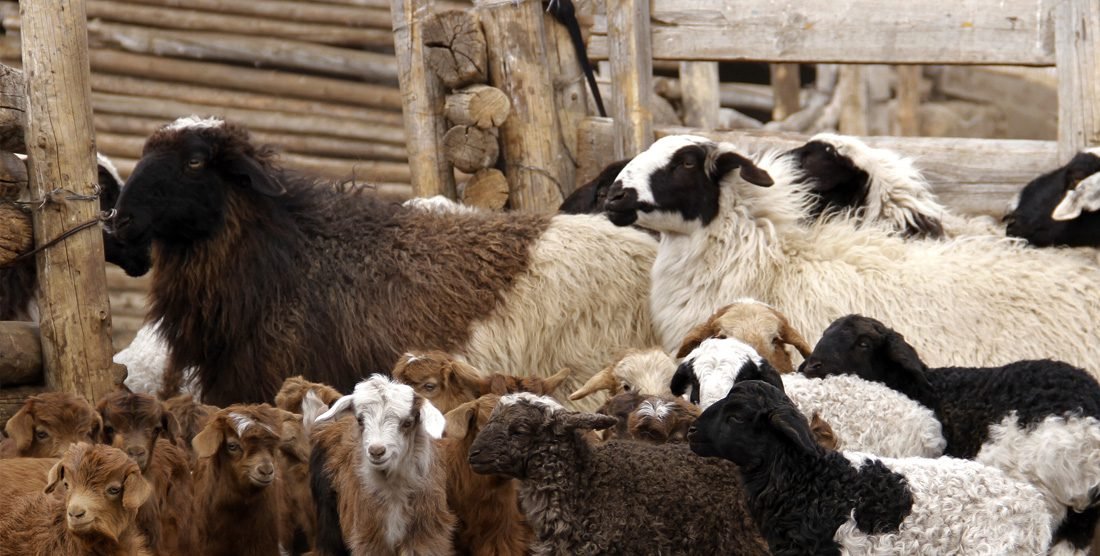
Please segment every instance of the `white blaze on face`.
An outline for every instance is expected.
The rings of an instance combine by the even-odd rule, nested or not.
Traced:
[[[726,397],[739,374],[748,363],[752,362],[762,366],[762,359],[752,347],[734,338],[711,338],[704,341],[686,357],[684,361],[690,361],[699,385],[699,407],[704,410],[714,403]]]
[[[623,189],[634,189],[638,196],[638,202],[656,205],[650,178],[656,172],[668,166],[673,156],[681,149],[685,147],[713,143],[704,137],[685,135],[676,135],[662,138],[653,143],[647,150],[634,157],[623,169],[619,174],[616,180],[621,182]]]
[[[555,400],[547,396],[540,396],[527,392],[516,392],[518,393],[508,394],[501,397],[498,403],[498,407],[502,406],[513,405],[520,401],[524,401],[530,404],[538,406],[550,411],[555,411],[564,409],[562,405]]]
[[[667,401],[658,399],[650,399],[642,402],[636,410],[636,415],[640,418],[650,418],[659,420],[663,420],[669,413],[671,409],[671,403]]]
[[[202,118],[196,115],[193,115],[185,117],[181,117],[164,128],[169,131],[174,131],[191,128],[192,129],[197,129],[218,127],[224,125],[224,120],[214,117]]]
[[[378,467],[385,467],[393,461],[400,459],[407,449],[407,438],[401,426],[407,420],[413,418],[414,392],[410,386],[394,382],[375,374],[369,379],[358,384],[353,392],[354,400],[354,411],[362,427],[362,447],[367,454],[371,446],[381,446],[385,448],[385,454],[381,459]]]

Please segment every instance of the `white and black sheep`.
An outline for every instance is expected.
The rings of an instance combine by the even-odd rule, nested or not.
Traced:
[[[994,368],[929,368],[901,335],[873,318],[850,314],[831,324],[802,368],[809,377],[847,374],[886,385],[933,410],[943,426],[947,455],[976,461],[1001,469],[1012,477],[1033,483],[1045,496],[1056,525],[1055,542],[1067,541],[1080,551],[1087,547],[1100,514],[1100,423],[1100,385],[1089,373],[1065,363],[1048,360],[1021,361]]]
[[[1006,217],[1008,236],[1024,238],[1034,246],[1057,246],[1100,247],[1100,166],[1100,147],[1079,152],[1066,164],[1033,180],[1022,189],[1012,212]]]
[[[705,409],[725,396],[736,382],[751,380],[763,380],[786,392],[808,419],[818,415],[835,430],[838,449],[868,452],[887,457],[937,457],[943,454],[946,443],[938,420],[930,409],[883,385],[847,376],[832,376],[822,379],[814,379],[795,373],[781,375],[749,346],[734,338],[718,339],[706,339],[682,361],[671,383],[672,393],[680,395],[688,392],[690,400]]]
[[[696,457],[682,444],[651,445],[633,441],[613,441],[593,447],[584,432],[609,427],[617,421],[613,416],[569,412],[552,399],[521,393],[504,396],[471,446],[468,457],[474,472],[512,477],[521,480],[520,502],[536,535],[531,552],[536,555],[583,554],[767,554],[767,547],[747,512],[736,465]]]
[[[567,214],[602,214],[605,209],[607,195],[618,174],[629,161],[629,159],[625,159],[610,164],[588,183],[578,188],[565,198],[557,211]]]
[[[279,167],[270,148],[255,145],[244,127],[215,118],[188,117],[157,130],[147,141],[143,153],[119,200],[114,225],[117,238],[131,244],[151,242],[156,252],[149,317],[170,346],[164,394],[175,393],[190,366],[206,403],[270,400],[285,377],[303,370],[309,378],[347,391],[364,372],[387,372],[402,353],[410,349],[439,349],[459,354],[478,369],[547,376],[566,366],[576,371],[567,387],[577,388],[620,349],[654,344],[646,301],[655,244],[643,231],[616,228],[599,216],[435,210],[385,203],[359,188],[330,188]]]
[[[857,312],[891,316],[892,324],[911,328],[913,343],[937,365],[964,363],[990,365],[1054,353],[1074,364],[1100,372],[1100,267],[1055,253],[1028,248],[1013,240],[985,236],[941,241],[903,239],[891,231],[873,227],[860,228],[844,218],[802,226],[814,199],[789,157],[769,152],[750,161],[733,146],[690,135],[662,138],[624,167],[609,195],[608,215],[615,224],[640,226],[662,233],[652,272],[651,314],[662,342],[669,350],[695,325],[732,298],[749,297],[783,308],[792,325],[810,337],[841,315]]]
[[[1050,518],[1040,493],[1032,486],[976,462],[946,458],[887,459],[855,452],[842,453],[821,448],[813,441],[807,421],[785,394],[770,384],[755,380],[738,383],[727,396],[704,411],[689,436],[691,447],[698,455],[728,459],[739,465],[750,510],[775,555],[834,554],[976,554],[1033,555],[1045,553],[1051,540]]]

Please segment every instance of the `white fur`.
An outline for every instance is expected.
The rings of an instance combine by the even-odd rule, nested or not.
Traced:
[[[705,340],[683,360],[691,363],[695,376],[699,383],[699,407],[704,410],[716,402],[725,398],[745,365],[751,361],[760,366],[763,360],[752,347],[735,338],[711,338]]]
[[[126,182],[121,177],[116,167],[110,159],[101,153],[97,152],[97,161],[98,165],[103,167],[120,186]]]
[[[809,198],[789,161],[770,153],[756,157],[756,163],[776,181],[769,189],[747,183],[735,173],[723,180],[719,216],[708,226],[691,235],[656,227],[662,235],[652,274],[652,312],[655,325],[666,349],[678,342],[696,322],[700,322],[729,300],[745,296],[783,307],[791,323],[813,345],[830,322],[844,314],[859,313],[883,320],[888,326],[905,331],[907,338],[932,367],[952,365],[994,366],[1017,360],[1043,358],[1056,354],[1071,364],[1098,372],[1100,363],[1100,267],[1044,250],[1028,249],[1013,241],[983,237],[942,241],[904,240],[880,228],[859,229],[844,219],[805,227],[798,223],[805,216]],[[652,227],[649,213],[639,212],[638,225]],[[624,180],[623,187],[636,187],[649,182]],[[712,150],[735,149],[732,145],[709,145]]]
[[[430,197],[418,197],[409,199],[403,202],[403,206],[409,207],[431,212],[444,213],[475,213],[481,211],[479,208],[465,205],[452,200],[442,195],[437,195]]]
[[[127,375],[123,384],[133,392],[157,395],[162,383],[163,376],[168,364],[168,347],[158,331],[159,322],[146,322],[138,331],[128,347],[114,355],[113,362],[124,365],[127,369]],[[201,401],[201,388],[189,380],[184,382],[183,391],[193,396],[196,401]]]
[[[1072,220],[1080,216],[1083,211],[1092,212],[1100,210],[1100,171],[1081,181],[1075,188],[1068,191],[1052,213],[1052,218],[1059,221]]]
[[[640,404],[634,413],[639,417],[644,418],[646,417],[660,420],[665,418],[669,413],[671,409],[672,403],[666,400],[654,399],[647,399]]]
[[[192,116],[181,117],[177,119],[163,128],[168,131],[176,131],[190,128],[194,129],[198,129],[218,127],[224,125],[225,121],[217,117],[211,117],[203,118],[197,115],[190,115]]]
[[[665,352],[658,347],[645,350],[632,352],[624,356],[613,366],[612,373],[619,381],[623,388],[643,394],[661,395],[669,393],[669,384],[676,369],[676,362]]]
[[[520,401],[541,407],[552,412],[564,409],[562,405],[555,400],[547,396],[541,396],[528,392],[515,392],[517,393],[508,394],[501,397],[498,402],[497,406],[504,406],[513,405]]]
[[[1036,555],[1046,553],[1052,534],[1049,516],[1045,510],[1041,494],[1027,483],[1015,480],[998,470],[975,462],[950,458],[929,459],[917,458],[895,459],[881,458],[859,453],[844,453],[857,469],[870,459],[881,460],[887,468],[904,476],[913,495],[913,510],[902,522],[896,533],[870,535],[858,530],[853,516],[839,527],[833,539],[840,544],[842,554],[911,555]]]

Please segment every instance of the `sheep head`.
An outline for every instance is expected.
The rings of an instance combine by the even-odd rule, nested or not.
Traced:
[[[283,432],[283,412],[266,404],[250,405],[233,405],[218,411],[206,426],[191,442],[197,457],[201,460],[207,459],[220,470],[221,476],[231,478],[231,483],[241,492],[248,492],[266,488],[276,480],[275,467],[276,454],[282,442]]]
[[[617,438],[630,438],[631,434],[628,425],[630,416],[643,402],[651,397],[635,391],[621,392],[611,397],[596,411],[598,414],[611,416],[617,418],[617,423],[613,426],[602,430],[602,437],[605,441]]]
[[[479,432],[487,423],[493,411],[500,399],[500,395],[486,394],[473,401],[465,403],[456,408],[445,415],[446,424],[444,430],[444,437],[461,441],[472,442]]]
[[[1100,227],[1100,206],[1097,202],[1100,188],[1100,149],[1090,149],[1077,154],[1066,164],[1031,181],[1020,192],[1013,208],[1005,218],[1007,225],[1006,232],[1008,236],[1026,239],[1030,244],[1043,247],[1056,245],[1077,246],[1100,246],[1100,235],[1096,234]]]
[[[680,346],[676,356],[681,359],[686,356],[708,338],[736,338],[751,346],[780,373],[793,373],[794,367],[786,346],[791,345],[804,357],[809,356],[811,350],[807,342],[799,332],[792,327],[784,314],[770,305],[751,299],[741,299],[719,309],[704,322],[690,330]]]
[[[9,419],[5,426],[5,432],[16,449],[14,455],[22,457],[61,457],[71,444],[79,442],[98,442],[103,423],[101,417],[89,403],[81,397],[65,392],[50,392],[29,397],[19,411]]]
[[[841,374],[853,374],[866,380],[878,382],[917,398],[929,388],[926,374],[927,368],[912,347],[905,340],[903,336],[876,319],[859,315],[848,315],[835,321],[826,329],[811,355],[800,368],[801,373],[812,378]]]
[[[676,443],[685,442],[690,428],[700,413],[698,407],[690,405],[681,399],[668,396],[653,396],[641,402],[627,417],[629,436],[634,439],[655,444]]]
[[[152,493],[152,487],[142,476],[140,469],[124,452],[112,447],[81,442],[69,447],[59,462],[49,471],[45,493],[50,494],[59,487],[63,486],[66,511],[66,528],[77,537],[87,542],[95,543],[102,539],[112,543],[117,542],[123,532],[133,525],[138,511]]]
[[[334,403],[342,396],[339,392],[328,385],[309,381],[300,375],[286,378],[275,398],[275,406],[286,411],[301,414],[303,400],[307,392],[314,391],[322,402],[328,406]]]
[[[179,426],[173,415],[166,410],[163,403],[149,394],[137,394],[122,390],[108,393],[96,406],[103,423],[102,442],[124,451],[135,461],[143,472],[146,470],[158,438],[163,437],[173,442],[180,434]]]
[[[600,214],[605,210],[608,193],[618,175],[631,159],[625,159],[610,164],[602,170],[598,176],[588,183],[574,190],[563,202],[558,209],[558,213],[575,214]]]
[[[613,396],[621,392],[638,392],[644,394],[662,394],[668,392],[668,384],[677,366],[670,356],[658,347],[641,350],[629,350],[614,362],[595,374],[580,388],[570,395],[570,400],[578,400],[602,390]]]
[[[688,393],[691,401],[704,409],[724,397],[736,382],[748,380],[764,380],[782,390],[783,386],[779,373],[749,345],[735,338],[711,338],[704,341],[683,360],[673,377],[670,387],[673,394],[678,396]]]
[[[477,398],[482,392],[482,383],[481,372],[472,366],[444,352],[433,350],[429,351],[405,353],[397,362],[391,373],[395,379],[411,386],[416,393],[430,401],[440,412],[447,413],[462,404]]]

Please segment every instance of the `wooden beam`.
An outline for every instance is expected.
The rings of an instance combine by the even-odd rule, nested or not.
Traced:
[[[26,116],[26,108],[25,85],[22,72],[11,67],[0,65],[0,150],[12,152],[21,152],[25,151],[24,139]]]
[[[801,109],[800,94],[801,88],[798,64],[777,64],[769,64],[770,81],[775,101],[772,110],[772,119],[779,121],[785,120],[788,116],[797,112]]]
[[[901,65],[896,67],[897,76],[896,95],[896,134],[903,136],[916,136],[920,135],[919,109],[920,105],[922,67],[914,65]]]
[[[237,14],[258,16],[289,21],[338,24],[344,26],[383,29],[389,30],[392,22],[388,5],[382,0],[381,7],[336,6],[307,1],[287,0],[267,0],[260,2],[242,2],[238,0],[126,0],[127,2],[161,6],[166,6],[224,14]]]
[[[548,66],[554,88],[555,113],[558,123],[561,160],[559,164],[560,172],[558,178],[563,197],[571,194],[577,185],[576,180],[578,149],[578,129],[582,121],[589,116],[589,94],[588,85],[575,48],[566,27],[548,13],[543,13],[543,27],[546,32]],[[593,113],[596,113],[594,99],[592,99]]]
[[[92,220],[99,213],[99,202],[94,193],[97,179],[84,5],[83,0],[25,0],[20,4],[22,19],[22,51],[26,79],[27,111],[27,137],[28,173],[32,197],[50,200],[33,214],[37,244],[56,238],[80,224]],[[39,253],[36,258],[39,287],[37,299],[41,315],[41,335],[46,387],[76,393],[94,401],[114,387],[116,374],[112,367],[111,321],[105,280],[102,235],[98,226],[90,227]],[[82,194],[87,200],[71,199]]]
[[[19,322],[5,321],[0,323],[0,383],[5,389],[12,386],[41,383],[42,379],[42,347],[38,325],[30,322]]]
[[[607,0],[606,5],[610,44],[612,91],[610,114],[615,123],[616,131],[615,156],[619,158],[630,157],[645,150],[653,141],[653,117],[651,103],[653,67],[650,28],[650,0]]]
[[[449,89],[455,89],[474,84],[483,83],[487,80],[487,58],[485,38],[476,15],[466,10],[457,10],[436,13],[425,19],[423,26],[424,55],[427,64]]]
[[[1057,48],[1059,125],[1058,132],[1059,152],[1061,160],[1069,160],[1077,151],[1100,144],[1100,66],[1100,7],[1100,3],[1093,0],[1066,0],[1058,3],[1056,17],[1056,38]]]
[[[683,109],[683,121],[685,126],[704,128],[718,128],[720,101],[718,64],[714,62],[681,62],[679,70]]]
[[[447,96],[445,100],[445,115],[452,124],[459,125],[475,125],[480,128],[485,129],[501,126],[507,118],[511,111],[511,104],[507,96],[499,89],[485,85],[472,85]]]
[[[401,86],[405,136],[414,195],[420,197],[442,195],[450,199],[457,199],[453,169],[443,154],[443,137],[448,127],[443,116],[444,102],[444,87],[438,76],[427,67],[424,38],[425,20],[431,15],[430,0],[392,0],[391,5],[393,36]]]

